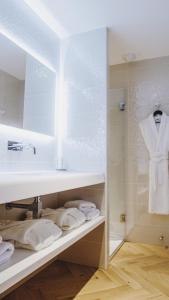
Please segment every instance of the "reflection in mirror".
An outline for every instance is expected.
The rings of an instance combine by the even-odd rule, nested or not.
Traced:
[[[0,35],[0,123],[3,124],[33,131],[49,135],[54,135],[55,99],[56,78],[56,74],[16,45],[8,39],[2,35]]]

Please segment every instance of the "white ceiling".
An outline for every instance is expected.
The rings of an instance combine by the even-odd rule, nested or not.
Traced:
[[[13,76],[20,80],[24,80],[25,76],[25,72],[26,56],[25,52],[11,41],[1,34],[0,35],[0,69]]]
[[[124,61],[122,57],[128,53],[135,53],[138,60],[155,57],[169,55],[169,0],[35,0],[24,0],[60,37],[65,37],[79,33],[106,26],[110,29],[109,34],[109,58],[110,64],[117,64]]]

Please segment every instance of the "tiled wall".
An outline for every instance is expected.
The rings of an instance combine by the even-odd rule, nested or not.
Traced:
[[[148,213],[148,182],[149,178],[148,171],[148,154],[138,126],[139,122],[150,114],[154,109],[156,103],[160,103],[163,110],[169,115],[169,57],[163,57],[154,59],[114,66],[110,67],[110,84],[111,88],[125,88],[128,92],[126,112],[122,115],[125,117],[125,127],[124,131],[125,141],[125,145],[124,149],[125,153],[125,162],[124,166],[125,170],[125,194],[124,198],[127,216],[126,233],[128,240],[134,241],[138,241],[157,244],[164,244],[169,245],[169,216],[152,215]],[[116,179],[117,170],[113,165],[112,168],[112,178]],[[117,137],[112,134],[111,143],[117,143]],[[113,185],[112,188],[110,201],[114,201],[113,192]],[[164,241],[160,241],[160,234],[164,234]],[[122,122],[121,117],[119,114],[119,122]],[[112,115],[111,124],[113,124],[114,120]],[[116,162],[119,158],[115,158]],[[120,142],[118,147],[121,147]]]
[[[35,133],[27,131],[23,131],[20,129],[3,125],[0,125],[0,171],[27,171],[36,170],[55,169],[55,141],[53,137],[42,135]],[[12,141],[21,142],[25,144],[31,144],[36,147],[36,154],[35,156],[32,149],[24,149],[23,152],[17,151],[7,151],[8,144],[8,140]]]

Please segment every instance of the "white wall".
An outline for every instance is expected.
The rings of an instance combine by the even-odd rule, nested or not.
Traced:
[[[63,152],[64,166],[70,169],[76,170],[105,172],[106,152],[106,113],[107,91],[107,32],[105,28],[102,28],[85,33],[73,36],[73,37],[63,40],[62,45],[62,58],[61,62],[62,66],[62,81],[61,86],[62,112],[64,112],[61,119],[62,124]]]
[[[22,171],[41,170],[45,170],[54,169],[55,165],[54,163],[55,155],[55,142],[53,137],[42,135],[35,133],[16,128],[3,125],[0,125],[0,171]],[[18,151],[8,151],[7,149],[9,140],[14,141],[26,143],[34,145],[36,148],[36,154],[35,156],[32,149],[26,149],[22,152]]]

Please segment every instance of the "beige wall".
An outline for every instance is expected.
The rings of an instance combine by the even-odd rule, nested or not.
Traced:
[[[124,161],[121,160],[121,169],[116,166],[119,158],[115,156],[114,163],[110,167],[109,173],[111,173],[109,188],[110,203],[120,201],[115,205],[119,207],[119,203],[123,201],[119,198],[114,198],[114,191],[113,182],[119,178],[124,178],[118,173],[122,170],[125,172],[124,183],[120,185],[120,179],[115,186],[120,189],[118,193],[123,193],[124,197],[124,203],[127,216],[126,231],[126,236],[128,240],[135,241],[140,241],[150,243],[169,245],[169,216],[152,215],[148,213],[148,154],[138,126],[138,123],[152,112],[156,103],[161,103],[161,107],[169,116],[169,56],[127,64],[118,65],[110,67],[110,88],[115,89],[124,88],[127,92],[126,101],[127,99],[127,107],[125,113],[119,112],[116,117],[122,124],[117,128],[124,127],[124,143],[118,142],[117,131],[115,135],[115,129],[113,113],[109,119],[109,128],[110,134],[109,153],[112,148],[113,143],[117,147],[116,151],[121,155],[121,147],[123,146]],[[165,238],[163,243],[159,239],[162,232]],[[110,205],[114,207],[115,203]],[[109,114],[111,110],[109,106]],[[120,128],[119,132],[123,131]],[[114,157],[112,152],[111,157]]]

